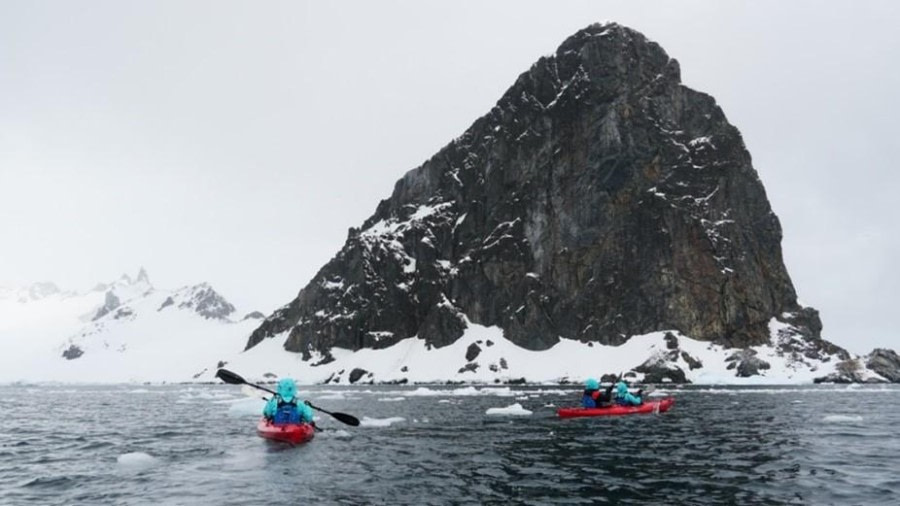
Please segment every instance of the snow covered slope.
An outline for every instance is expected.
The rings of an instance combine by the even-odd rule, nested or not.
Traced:
[[[215,369],[225,366],[253,380],[264,381],[280,376],[292,376],[302,383],[430,383],[457,382],[478,384],[526,381],[539,383],[580,382],[589,377],[624,374],[634,381],[712,384],[810,383],[818,378],[831,377],[833,381],[884,381],[883,377],[868,368],[871,357],[844,357],[805,349],[796,329],[774,318],[770,324],[771,344],[741,349],[726,348],[670,330],[634,336],[618,347],[561,338],[557,344],[544,351],[528,350],[505,338],[500,327],[487,327],[464,320],[464,335],[448,346],[437,347],[418,337],[404,339],[389,347],[353,351],[335,347],[328,355],[314,352],[309,356],[284,350],[287,332],[264,341],[249,350],[242,352],[248,335],[259,325],[259,319],[235,316],[235,308],[206,284],[165,291],[152,286],[144,271],[133,280],[127,276],[84,293],[66,292],[47,282],[20,289],[0,289],[0,382],[22,381],[107,382],[164,382],[215,381]]]
[[[135,279],[125,276],[109,284],[101,284],[87,293],[63,292],[50,283],[37,284],[24,289],[0,289],[0,382],[21,381],[110,382],[139,381],[188,381],[205,368],[214,370],[222,354],[232,350],[239,353],[248,335],[258,323],[255,318],[233,320],[234,307],[207,285],[203,284],[172,290],[156,289],[151,284],[144,270]]]
[[[701,384],[783,384],[812,383],[814,379],[833,373],[839,360],[835,357],[812,359],[769,345],[737,350],[683,336],[677,332],[658,332],[632,337],[621,346],[607,346],[564,339],[546,351],[531,351],[516,345],[504,337],[500,328],[480,326],[467,321],[467,329],[463,337],[445,347],[433,348],[420,338],[407,338],[388,348],[353,351],[336,348],[331,353],[333,361],[322,360],[320,355],[304,362],[301,354],[285,352],[283,346],[286,335],[266,340],[247,351],[230,358],[228,367],[252,379],[263,380],[278,376],[292,376],[302,383],[418,383],[445,382],[486,383],[526,381],[532,383],[582,382],[585,378],[624,374],[633,381],[669,382],[680,370],[684,375],[683,380]],[[739,370],[747,362],[758,366],[756,374],[739,377]],[[214,372],[209,371],[198,379],[212,379]],[[869,378],[880,379],[875,373],[868,371]],[[773,325],[773,333],[784,329]],[[674,374],[660,373],[661,368]]]

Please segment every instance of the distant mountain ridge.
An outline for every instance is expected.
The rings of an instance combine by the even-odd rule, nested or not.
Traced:
[[[255,325],[258,312],[238,316],[234,306],[205,282],[173,290],[159,289],[153,286],[143,267],[135,277],[124,275],[111,283],[100,283],[87,292],[62,291],[52,283],[38,283],[20,289],[0,289],[0,342],[6,350],[0,364],[0,379],[56,379],[72,381],[188,380],[205,369],[215,369],[221,358],[241,350],[241,344]]]

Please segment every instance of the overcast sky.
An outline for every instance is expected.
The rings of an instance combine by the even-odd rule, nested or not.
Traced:
[[[826,338],[859,353],[877,346],[900,347],[895,316],[900,290],[897,194],[900,180],[896,166],[900,113],[900,2],[702,1],[658,2],[547,1],[445,2],[254,2],[0,1],[0,286],[51,280],[64,288],[82,290],[145,266],[156,287],[171,288],[206,280],[241,309],[270,311],[289,301],[342,246],[349,227],[360,225],[403,173],[417,166],[488,111],[519,74],[577,30],[597,21],[612,20],[639,30],[680,61],[684,84],[715,96],[731,122],[740,129],[784,229],[784,258],[802,302],[820,309]]]

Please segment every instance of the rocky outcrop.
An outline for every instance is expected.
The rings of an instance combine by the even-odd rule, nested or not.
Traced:
[[[176,292],[172,298],[176,302],[179,309],[188,309],[192,310],[201,316],[208,319],[227,319],[235,310],[234,306],[215,291],[212,287],[205,283],[181,289]],[[164,303],[160,309],[161,310],[168,305]]]
[[[100,319],[104,316],[116,310],[121,304],[120,300],[112,290],[110,290],[105,293],[105,299],[104,303],[97,311],[92,321],[96,321]]]
[[[738,130],[730,124],[712,97],[681,85],[679,63],[641,34],[616,24],[593,25],[568,38],[551,56],[543,57],[517,79],[492,110],[420,167],[405,174],[362,227],[350,229],[343,248],[290,303],[270,315],[248,339],[247,349],[272,336],[288,333],[284,347],[309,359],[337,347],[352,349],[385,347],[415,335],[437,348],[453,342],[462,335],[468,322],[501,327],[508,339],[530,350],[546,350],[562,337],[617,346],[637,334],[674,328],[686,336],[741,348],[770,342],[770,321],[790,325],[802,354],[843,352],[820,338],[821,325],[817,311],[800,306],[781,254],[782,231]],[[738,374],[754,374],[767,365],[749,356],[734,364]],[[648,374],[664,373],[647,363]]]
[[[828,375],[814,379],[814,383],[835,383],[839,384],[860,383],[882,383],[886,380],[877,377],[871,376],[864,366],[862,359],[856,358],[850,358],[842,361],[836,364],[834,372]]]
[[[866,367],[875,373],[887,380],[894,383],[900,383],[900,356],[892,350],[886,349],[876,349],[866,357],[865,362]]]
[[[163,302],[160,306],[157,311],[161,311],[166,308],[171,306],[174,305],[174,299],[170,296],[163,301]]]
[[[82,356],[84,352],[79,346],[72,344],[62,352],[62,357],[68,360],[73,360],[78,358]]]
[[[736,376],[745,378],[747,377],[759,375],[761,370],[766,370],[772,368],[769,363],[757,357],[757,351],[750,349],[745,349],[734,353],[725,360],[729,364],[727,368],[728,370],[736,369]]]
[[[348,379],[349,383],[354,384],[360,380],[363,377],[369,373],[368,371],[358,368],[354,368],[350,373]]]
[[[644,374],[643,383],[679,383],[677,384],[691,383],[687,379],[683,370],[670,361],[677,359],[677,352],[673,352],[676,356],[664,356],[652,357],[633,370]]]
[[[471,343],[467,349],[465,357],[466,361],[469,362],[475,360],[480,353],[482,349],[475,343]]]

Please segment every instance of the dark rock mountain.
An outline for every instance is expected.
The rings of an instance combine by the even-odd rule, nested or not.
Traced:
[[[351,229],[344,247],[290,303],[270,315],[250,337],[247,349],[269,337],[288,332],[285,349],[329,360],[332,346],[352,349],[386,347],[414,335],[439,348],[460,338],[468,322],[503,328],[506,337],[524,348],[539,350],[553,346],[560,337],[617,345],[638,334],[673,329],[694,338],[741,348],[770,342],[769,322],[774,318],[790,325],[794,332],[780,343],[787,351],[812,358],[844,351],[821,339],[818,312],[800,306],[781,254],[782,231],[740,134],[710,96],[681,85],[679,63],[642,34],[615,24],[588,26],[565,41],[552,56],[541,58],[513,84],[493,109],[425,163],[399,179],[392,194],[359,229]],[[767,366],[749,355],[736,355],[734,362],[744,375]]]

